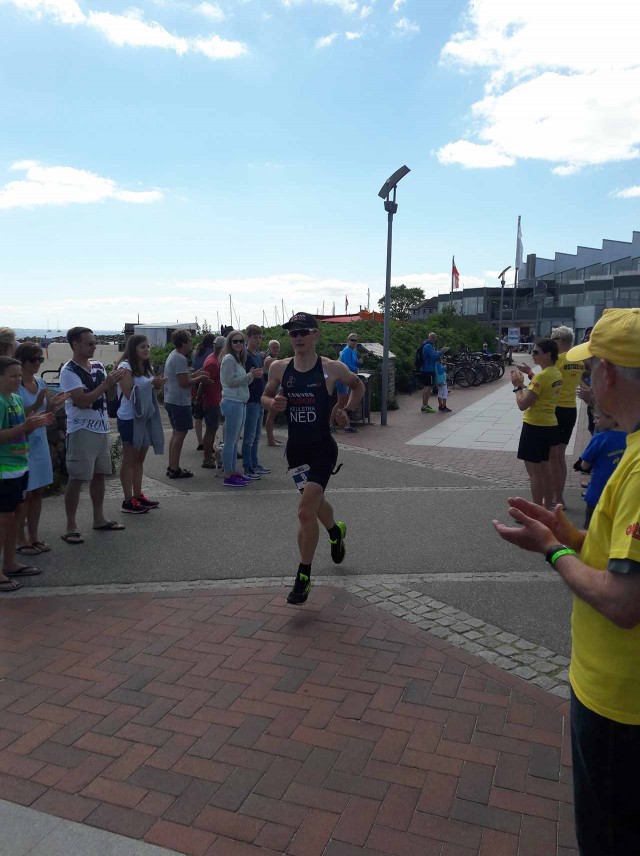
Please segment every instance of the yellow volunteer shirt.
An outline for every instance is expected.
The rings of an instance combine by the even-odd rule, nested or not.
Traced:
[[[536,393],[537,397],[533,405],[524,411],[523,421],[531,425],[538,426],[554,426],[558,425],[555,411],[559,390],[562,384],[562,377],[560,371],[554,366],[549,366],[533,376],[526,390]]]
[[[571,684],[579,700],[594,712],[620,723],[640,725],[640,625],[631,630],[621,629],[579,598],[574,596],[572,620],[572,659],[570,671]],[[590,567],[605,571],[610,559],[629,560],[640,564],[640,430],[628,435],[626,451],[606,486],[594,512],[579,558]]]
[[[585,364],[581,361],[568,363],[566,353],[560,353],[555,367],[560,371],[562,379],[562,384],[557,399],[556,406],[566,408],[576,408],[577,404],[576,397],[576,390],[580,383]]]

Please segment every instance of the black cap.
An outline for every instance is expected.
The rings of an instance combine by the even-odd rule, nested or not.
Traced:
[[[282,325],[283,329],[288,330],[313,329],[318,329],[318,323],[315,317],[310,314],[302,312],[299,312],[292,316],[288,322]]]

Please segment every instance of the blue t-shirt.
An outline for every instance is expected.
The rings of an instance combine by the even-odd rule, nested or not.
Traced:
[[[348,345],[343,348],[340,354],[339,360],[345,364],[352,372],[357,374],[359,369],[358,362],[358,354],[357,349],[351,349]]]
[[[626,448],[626,432],[620,431],[607,430],[594,435],[581,456],[583,461],[592,465],[590,484],[585,494],[585,502],[592,507],[596,505],[608,481],[620,460]]]
[[[443,351],[436,351],[430,342],[426,342],[423,347],[422,354],[422,372],[434,372],[436,361],[442,357]]]

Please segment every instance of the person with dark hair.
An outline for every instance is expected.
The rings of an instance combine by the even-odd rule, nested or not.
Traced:
[[[192,388],[192,411],[194,430],[197,442],[197,451],[203,451],[203,422],[204,416],[202,402],[202,396],[204,389],[204,384],[202,383]],[[203,369],[205,360],[213,352],[215,337],[213,333],[206,333],[196,348],[192,358],[192,367],[193,371],[199,371]]]
[[[207,377],[206,372],[201,371],[190,374],[187,356],[192,350],[191,335],[187,329],[174,330],[171,338],[174,348],[167,358],[164,369],[166,384],[164,394],[164,404],[173,430],[169,443],[169,459],[166,475],[172,479],[193,477],[193,472],[180,468],[180,456],[186,435],[193,427],[193,421],[191,405],[191,389],[198,385],[203,377]]]
[[[205,431],[203,441],[203,460],[202,467],[206,469],[215,469],[221,467],[220,458],[220,453],[216,452],[214,458],[214,444],[220,421],[220,408],[222,397],[222,387],[220,379],[220,356],[226,345],[226,339],[223,335],[215,338],[213,352],[206,358],[203,369],[208,374],[208,379],[201,382],[202,395],[202,403],[205,426]]]
[[[558,505],[552,512],[519,497],[508,498],[509,516],[518,526],[492,521],[500,538],[524,550],[541,554],[573,594],[571,662],[569,672],[571,688],[571,740],[576,837],[580,856],[629,856],[640,853],[640,816],[636,785],[640,759],[640,522],[640,309],[605,309],[587,341],[567,351],[568,362],[589,361],[592,386],[598,406],[627,434],[625,451],[603,489],[586,532],[575,528]]]
[[[2,572],[0,576],[0,592],[11,592],[20,588],[22,584],[12,579],[40,574],[40,570],[30,565],[16,562],[17,509],[24,500],[28,484],[28,436],[40,428],[46,428],[53,420],[53,413],[25,415],[22,401],[18,393],[22,377],[21,362],[6,355],[0,355],[0,550],[2,554]]]
[[[257,324],[249,324],[246,329],[247,345],[245,353],[245,369],[250,370],[257,367],[261,369],[260,374],[255,376],[249,387],[249,398],[246,404],[246,412],[243,433],[242,455],[243,461],[244,477],[253,480],[258,480],[264,475],[271,473],[270,469],[260,464],[258,458],[258,451],[261,432],[261,420],[263,412],[261,398],[264,387],[264,363],[259,350],[262,337],[262,330]]]
[[[262,396],[262,403],[265,408],[286,413],[288,428],[286,455],[290,473],[300,493],[298,512],[298,544],[300,561],[293,587],[286,600],[291,604],[305,604],[311,588],[311,567],[319,537],[319,521],[329,534],[331,556],[334,563],[341,564],[345,555],[346,524],[341,521],[336,522],[332,508],[325,498],[325,490],[337,462],[338,449],[330,430],[331,399],[336,382],[344,383],[352,391],[344,408],[355,409],[363,398],[364,384],[344,363],[319,356],[315,350],[319,335],[317,319],[308,313],[298,312],[283,326],[293,343],[294,358],[275,361],[270,368],[269,380]],[[348,420],[343,409],[335,414],[336,424],[346,427]]]
[[[120,401],[117,413],[117,424],[123,447],[123,456],[120,471],[120,479],[123,491],[122,513],[144,513],[159,506],[159,502],[150,499],[143,494],[142,484],[144,463],[149,445],[135,446],[134,439],[135,413],[133,392],[135,387],[144,387],[150,385],[154,389],[161,389],[165,382],[165,377],[154,377],[149,357],[150,347],[146,336],[136,333],[128,340],[123,357],[117,365],[124,373],[119,385]]]
[[[84,542],[77,524],[76,516],[83,481],[91,483],[89,491],[93,510],[93,529],[103,531],[124,530],[124,526],[117,522],[106,518],[104,512],[105,476],[111,474],[112,468],[109,439],[110,427],[106,400],[115,398],[117,385],[125,373],[120,368],[107,375],[104,365],[93,358],[97,343],[92,330],[86,327],[74,327],[67,332],[67,340],[71,346],[73,356],[62,368],[60,374],[60,384],[62,391],[71,393],[65,405],[67,417],[67,447],[66,462],[69,478],[65,491],[66,531],[61,537],[67,544],[78,545]]]
[[[220,371],[222,390],[221,411],[225,419],[223,453],[224,487],[244,487],[252,480],[236,472],[236,448],[244,423],[246,411],[246,403],[249,398],[249,385],[262,375],[262,368],[254,367],[246,371],[246,361],[245,340],[242,331],[233,330],[228,334]]]
[[[29,438],[28,461],[28,482],[25,500],[18,508],[17,551],[20,555],[34,556],[51,550],[50,546],[39,538],[38,531],[42,505],[42,497],[44,488],[53,482],[53,467],[48,443],[46,427],[42,426],[31,433]],[[18,346],[15,358],[20,362],[22,371],[22,380],[19,391],[26,416],[53,412],[67,400],[69,393],[50,394],[42,377],[37,376],[44,360],[42,348],[35,343],[25,342]]]
[[[511,374],[518,408],[524,413],[517,458],[524,461],[530,481],[533,502],[542,505],[551,503],[553,490],[549,468],[549,460],[550,450],[556,441],[558,423],[555,411],[559,390],[562,384],[562,377],[555,365],[558,358],[558,347],[555,340],[548,338],[538,340],[532,352],[533,362],[542,370],[533,376],[526,390],[524,388],[524,375],[516,368],[512,369]]]

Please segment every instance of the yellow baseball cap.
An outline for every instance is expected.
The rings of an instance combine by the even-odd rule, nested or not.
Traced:
[[[617,366],[626,367],[640,367],[640,307],[631,309],[605,309],[601,317],[593,328],[589,341],[573,347],[567,353],[567,361],[572,362],[596,357],[605,359]]]

